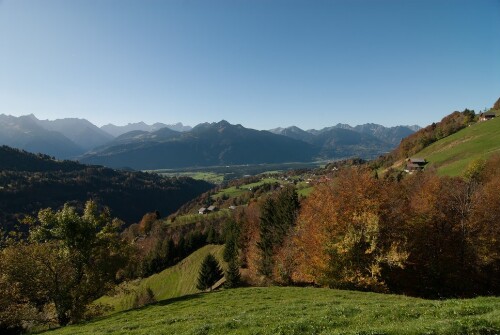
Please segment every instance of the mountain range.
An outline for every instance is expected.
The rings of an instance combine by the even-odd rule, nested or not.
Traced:
[[[351,157],[372,158],[384,153],[396,147],[403,138],[413,133],[419,126],[400,126],[388,128],[377,124],[367,124],[353,127],[349,125],[342,124],[317,130],[303,130],[297,127],[277,128],[267,131],[250,129],[238,124],[234,125],[224,121],[213,123],[203,123],[192,128],[179,123],[170,125],[159,123],[149,125],[142,122],[119,126],[109,124],[100,128],[85,119],[70,118],[51,121],[37,119],[33,114],[17,117],[0,114],[0,143],[32,152],[39,152],[63,159],[77,159],[85,163],[103,165],[114,168],[153,169],[204,166],[272,163],[295,162],[305,162],[324,159],[335,159]]]
[[[143,122],[136,123],[130,123],[126,125],[122,126],[117,126],[113,124],[108,124],[101,127],[102,130],[115,137],[117,137],[128,132],[133,131],[140,131],[153,132],[163,128],[168,128],[180,132],[189,131],[193,128],[190,126],[186,126],[181,123],[169,124],[160,123],[156,123],[149,125]]]

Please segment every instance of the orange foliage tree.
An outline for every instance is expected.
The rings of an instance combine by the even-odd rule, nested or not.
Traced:
[[[350,168],[342,171],[333,183],[320,186],[305,202],[298,223],[296,242],[300,257],[296,278],[314,282],[332,287],[366,289],[381,291],[387,289],[381,274],[383,267],[402,267],[408,256],[404,249],[404,240],[398,237],[385,219],[388,215],[385,205],[388,196],[386,191],[385,182],[374,177],[372,172],[364,168]]]

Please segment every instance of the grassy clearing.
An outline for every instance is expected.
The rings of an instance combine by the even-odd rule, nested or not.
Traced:
[[[197,294],[164,301],[136,310],[121,313],[88,323],[62,328],[49,334],[80,334],[84,335],[113,334],[271,334],[434,334],[500,334],[500,298],[482,298],[462,300],[430,301],[402,296],[313,288],[290,288],[272,287],[268,288],[243,288],[204,294]]]
[[[215,184],[219,184],[223,182],[224,178],[224,174],[217,173],[213,172],[201,172],[203,171],[195,172],[165,172],[165,170],[152,170],[152,172],[155,172],[163,176],[168,177],[189,177],[198,180],[203,180]]]
[[[297,192],[299,196],[301,196],[305,197],[309,196],[314,189],[313,185],[308,187],[300,188]]]
[[[114,296],[106,296],[101,298],[96,302],[108,305],[112,307],[112,313],[127,310],[133,308],[136,296],[146,292],[148,287],[152,290],[156,299],[161,300],[178,297],[199,292],[196,288],[196,284],[199,268],[203,259],[209,252],[215,255],[222,265],[222,258],[223,246],[219,245],[208,245],[198,250],[183,260],[178,264],[150,277],[132,282],[122,286],[119,293]]]
[[[443,139],[431,145],[415,155],[415,157],[421,157],[426,159],[430,162],[427,168],[435,166],[440,174],[445,175],[456,176],[461,175],[469,163],[479,158],[486,158],[495,153],[500,153],[500,116],[492,120],[475,124]]]
[[[222,190],[216,194],[211,197],[214,199],[216,199],[220,197],[224,196],[228,198],[232,198],[240,196],[245,193],[249,192],[254,188],[261,185],[266,184],[280,183],[280,180],[276,178],[263,178],[263,179],[257,182],[244,185],[237,187],[230,187]]]
[[[203,215],[197,213],[195,214],[188,214],[176,216],[174,223],[170,219],[165,221],[167,225],[178,226],[193,223],[201,221],[219,218],[228,217],[230,216],[230,210],[226,208],[212,213],[203,214]]]

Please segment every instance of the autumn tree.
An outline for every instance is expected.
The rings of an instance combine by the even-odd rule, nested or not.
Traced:
[[[391,224],[384,219],[384,203],[386,199],[384,181],[375,178],[372,172],[365,168],[348,168],[341,171],[333,183],[319,186],[306,201],[298,221],[297,236],[297,252],[299,256],[299,270],[305,281],[309,280],[332,287],[353,289],[386,290],[382,272],[384,266],[393,267],[403,267],[408,255],[405,251],[404,240],[392,235]]]
[[[494,103],[493,108],[495,110],[500,110],[500,98]]]

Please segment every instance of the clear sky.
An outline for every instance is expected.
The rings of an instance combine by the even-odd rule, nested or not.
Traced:
[[[194,124],[223,120],[258,129],[295,125],[305,129],[329,126],[339,123],[360,124],[371,122],[391,126],[401,124],[428,125],[455,110],[467,108],[481,110],[492,105],[500,96],[500,0],[339,0],[323,1],[225,0],[135,0],[0,0],[0,113],[15,115],[33,114],[42,119],[73,117],[85,118],[98,125],[109,123],[120,124],[137,121]]]

